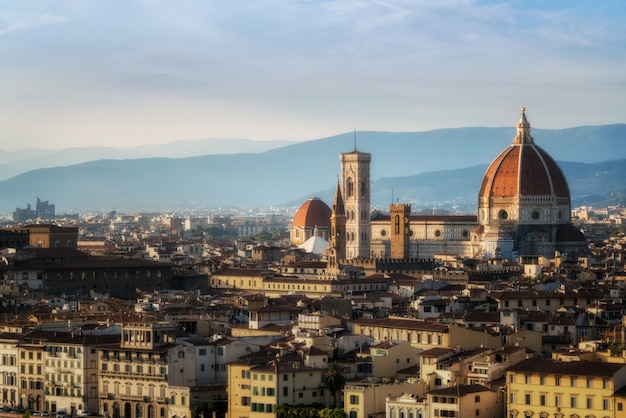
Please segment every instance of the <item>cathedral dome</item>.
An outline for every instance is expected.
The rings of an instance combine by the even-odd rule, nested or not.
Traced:
[[[294,217],[292,227],[306,228],[307,227],[330,227],[331,210],[328,205],[318,198],[314,197],[309,199],[299,208]]]
[[[534,143],[533,139],[530,135],[530,126],[522,108],[522,114],[517,126],[517,134],[512,144],[508,147],[492,162],[483,179],[478,198],[529,196],[549,196],[565,198],[569,199],[570,195],[568,184],[563,173],[557,164],[548,153]]]

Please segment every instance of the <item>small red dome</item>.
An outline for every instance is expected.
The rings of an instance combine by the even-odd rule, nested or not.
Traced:
[[[315,197],[308,200],[299,208],[294,217],[292,225],[294,227],[330,227],[330,223],[331,211],[330,207],[318,198]]]

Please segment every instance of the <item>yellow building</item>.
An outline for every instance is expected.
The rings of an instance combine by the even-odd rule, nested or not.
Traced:
[[[263,283],[264,279],[269,278],[273,276],[273,272],[268,270],[256,269],[250,269],[230,268],[212,274],[210,280],[210,287],[216,289],[235,289],[259,291],[263,289]]]
[[[626,417],[626,411],[623,399],[614,394],[626,386],[626,365],[601,362],[579,361],[562,362],[545,359],[527,359],[509,368],[507,372],[507,384],[508,418],[587,418]]]
[[[304,405],[319,404],[331,407],[333,397],[322,385],[322,375],[323,369],[310,367],[303,365],[294,357],[294,361],[277,359],[268,361],[268,353],[262,352],[228,364],[228,418],[249,417],[274,417],[276,413],[276,407],[284,405]]]

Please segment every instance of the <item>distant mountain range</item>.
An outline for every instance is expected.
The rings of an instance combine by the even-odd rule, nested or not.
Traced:
[[[480,183],[489,163],[513,141],[515,128],[477,128],[447,129],[414,133],[368,132],[349,133],[300,143],[276,142],[262,145],[261,141],[232,140],[230,151],[240,146],[247,153],[227,153],[223,147],[220,154],[206,152],[228,144],[228,140],[199,142],[185,148],[179,142],[164,146],[171,156],[204,149],[205,155],[176,158],[144,157],[158,152],[158,146],[132,148],[135,158],[93,158],[104,149],[89,148],[58,151],[58,155],[85,161],[64,166],[47,153],[47,160],[61,166],[33,169],[0,182],[0,213],[10,214],[18,207],[34,204],[37,197],[55,204],[58,213],[101,211],[116,209],[122,212],[153,211],[184,211],[223,207],[239,207],[300,206],[307,198],[315,195],[330,204],[339,173],[339,154],[356,148],[372,154],[372,205],[385,211],[391,201],[410,202],[415,210],[423,208],[447,208],[467,213],[475,211]],[[604,204],[621,199],[626,193],[626,124],[552,130],[532,129],[536,143],[558,161],[568,179],[574,204]],[[18,162],[5,155],[1,159],[8,166]],[[31,150],[32,155],[42,159],[45,153]],[[123,149],[119,155],[127,155],[130,149]],[[253,146],[266,147],[258,152]]]

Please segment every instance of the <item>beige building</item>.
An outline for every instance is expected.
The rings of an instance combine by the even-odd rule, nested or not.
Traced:
[[[23,334],[7,332],[0,333],[0,404],[6,407],[14,406],[18,404],[18,376],[19,372],[18,359],[18,352],[17,345]]]
[[[98,362],[99,392],[99,413],[112,418],[174,418],[190,417],[190,387],[170,385],[170,380],[176,375],[184,372],[184,368],[179,367],[176,362],[177,358],[175,339],[175,325],[171,323],[137,323],[122,325],[122,338],[119,346],[100,349]]]
[[[344,387],[344,410],[349,418],[364,418],[385,416],[386,412],[388,397],[399,397],[406,393],[410,393],[414,396],[424,396],[424,387],[418,382],[401,381],[401,382],[390,381],[384,382],[380,379],[369,379],[359,382],[351,382]],[[408,418],[409,414],[405,414],[403,418]],[[415,414],[412,418],[419,418]],[[400,418],[399,413],[395,418]]]
[[[37,331],[26,335],[20,340],[17,346],[17,352],[19,368],[18,380],[19,382],[19,399],[15,405],[34,410],[42,411],[45,407],[44,400],[44,357],[45,353],[44,349],[46,341],[53,336],[53,332],[41,331]]]
[[[505,411],[505,404],[499,393],[493,391],[481,385],[459,385],[447,388],[429,391],[427,394],[427,417],[477,418],[475,417],[503,418]],[[392,418],[400,418],[398,415]]]
[[[486,347],[494,349],[501,348],[503,344],[513,346],[522,345],[540,353],[542,346],[542,333],[533,331],[519,330],[510,334],[502,335],[492,334],[481,331],[469,329],[455,324],[440,324],[420,320],[403,318],[388,318],[386,319],[357,319],[349,322],[350,330],[355,333],[373,337],[376,341],[389,341],[394,340],[407,341],[417,348],[425,349],[440,347],[448,348],[459,347],[465,349],[471,349],[477,347]]]
[[[69,415],[74,415],[78,410],[88,411],[93,413],[98,411],[98,371],[97,367],[98,361],[95,346],[103,347],[109,344],[119,344],[119,336],[114,335],[96,336],[65,332],[55,332],[45,341],[43,370],[44,404],[43,410],[54,412],[63,412]]]

